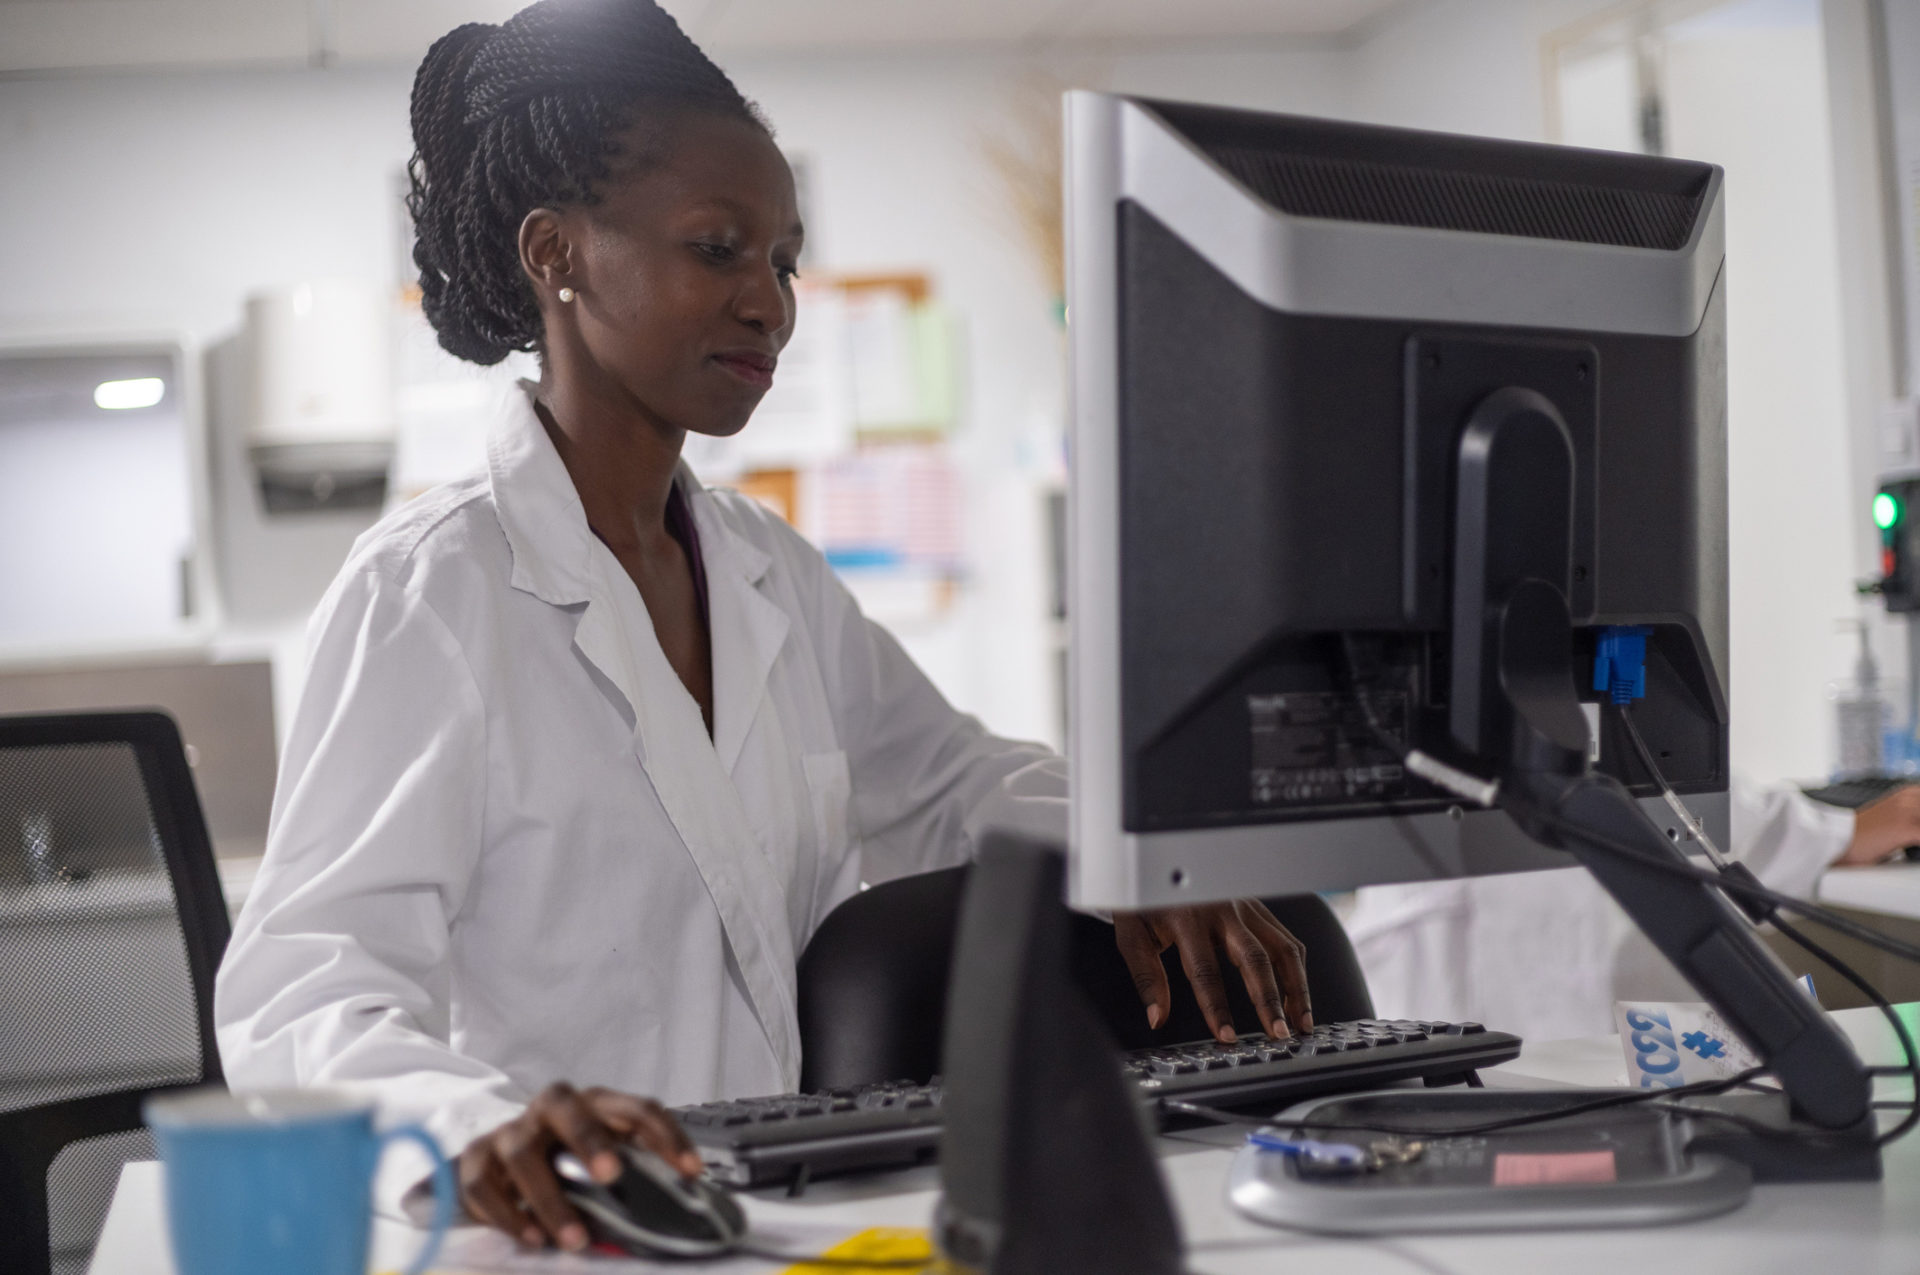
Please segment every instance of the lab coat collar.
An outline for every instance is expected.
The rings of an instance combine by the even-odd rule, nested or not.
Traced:
[[[488,440],[488,472],[496,512],[508,541],[512,559],[511,585],[559,607],[588,602],[591,596],[593,538],[578,493],[533,406],[533,383],[521,380]]]
[[[534,383],[523,381],[489,441],[489,473],[496,509],[514,561],[510,584],[555,606],[587,605],[576,631],[576,646],[623,697],[639,733],[639,667],[607,613],[602,577],[594,568],[599,547],[586,520],[582,502],[533,405]],[[732,772],[766,692],[767,680],[791,625],[786,612],[759,590],[773,565],[770,554],[743,536],[682,460],[674,478],[694,518],[708,582],[715,721],[712,744],[728,774]],[[629,587],[622,578],[606,587]]]
[[[495,506],[509,543],[513,562],[512,585],[556,605],[572,605],[591,601],[593,538],[580,498],[533,405],[534,383],[522,380],[488,442],[488,469]],[[758,585],[771,568],[772,556],[737,533],[683,460],[676,468],[675,481],[692,511],[709,577],[726,570],[750,585]]]

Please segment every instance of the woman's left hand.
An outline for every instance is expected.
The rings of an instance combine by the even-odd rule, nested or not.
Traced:
[[[1313,1024],[1304,963],[1304,948],[1259,900],[1243,899],[1230,902],[1114,914],[1116,939],[1146,1009],[1149,1028],[1159,1028],[1171,1011],[1171,993],[1161,955],[1167,947],[1178,944],[1181,963],[1203,1015],[1217,1039],[1228,1044],[1236,1039],[1219,951],[1236,967],[1270,1037],[1286,1038],[1291,1027],[1311,1031]]]

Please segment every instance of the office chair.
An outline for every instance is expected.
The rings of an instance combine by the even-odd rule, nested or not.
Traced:
[[[847,900],[828,916],[810,940],[797,965],[798,1012],[802,1051],[801,1089],[808,1091],[898,1079],[924,1080],[939,1070],[949,970],[967,866],[884,882]],[[1152,1031],[1109,922],[1076,913],[1071,919],[1072,961],[1076,980],[1123,1050],[1209,1038],[1211,1034],[1172,948],[1162,955],[1173,999],[1169,1019]],[[1373,1004],[1350,941],[1327,903],[1315,894],[1265,900],[1273,915],[1306,947],[1309,993],[1316,1023],[1371,1018]],[[1244,1033],[1264,1030],[1232,966],[1225,971],[1236,1030]]]
[[[122,1162],[154,1157],[140,1114],[147,1095],[222,1079],[212,1027],[213,977],[229,936],[229,923],[202,812],[175,724],[161,712],[0,716],[0,1270],[23,1275],[77,1275],[86,1268]]]

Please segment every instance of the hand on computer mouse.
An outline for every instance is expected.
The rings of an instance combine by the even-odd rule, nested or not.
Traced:
[[[1846,849],[1836,861],[1837,866],[1857,866],[1881,862],[1909,846],[1920,844],[1920,785],[1898,789],[1860,808],[1855,815],[1854,832]]]
[[[550,1243],[573,1252],[588,1246],[588,1232],[554,1176],[552,1156],[559,1147],[572,1152],[600,1182],[619,1180],[624,1168],[618,1149],[623,1142],[649,1149],[688,1178],[701,1173],[701,1158],[668,1112],[653,1100],[602,1088],[579,1090],[559,1081],[543,1090],[520,1116],[473,1140],[459,1155],[456,1168],[462,1205],[472,1218],[506,1232],[531,1247]]]
[[[1116,939],[1146,1009],[1150,1028],[1158,1028],[1171,1011],[1171,993],[1160,957],[1167,947],[1178,944],[1181,963],[1203,1015],[1218,1040],[1231,1043],[1235,1038],[1224,975],[1217,954],[1222,948],[1238,971],[1269,1035],[1277,1039],[1291,1035],[1289,1026],[1311,1031],[1313,1025],[1304,962],[1304,948],[1259,900],[1244,899],[1223,903],[1115,914]]]

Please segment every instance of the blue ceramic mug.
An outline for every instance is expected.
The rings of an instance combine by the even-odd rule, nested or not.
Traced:
[[[417,1141],[433,1159],[435,1213],[429,1235],[406,1275],[420,1275],[435,1257],[452,1215],[454,1189],[449,1165],[431,1135],[415,1125],[377,1134],[372,1102],[322,1090],[290,1090],[238,1093],[208,1087],[149,1099],[143,1111],[166,1167],[167,1212],[177,1269],[184,1275],[365,1275],[369,1253],[373,1174],[381,1153],[394,1139]]]

